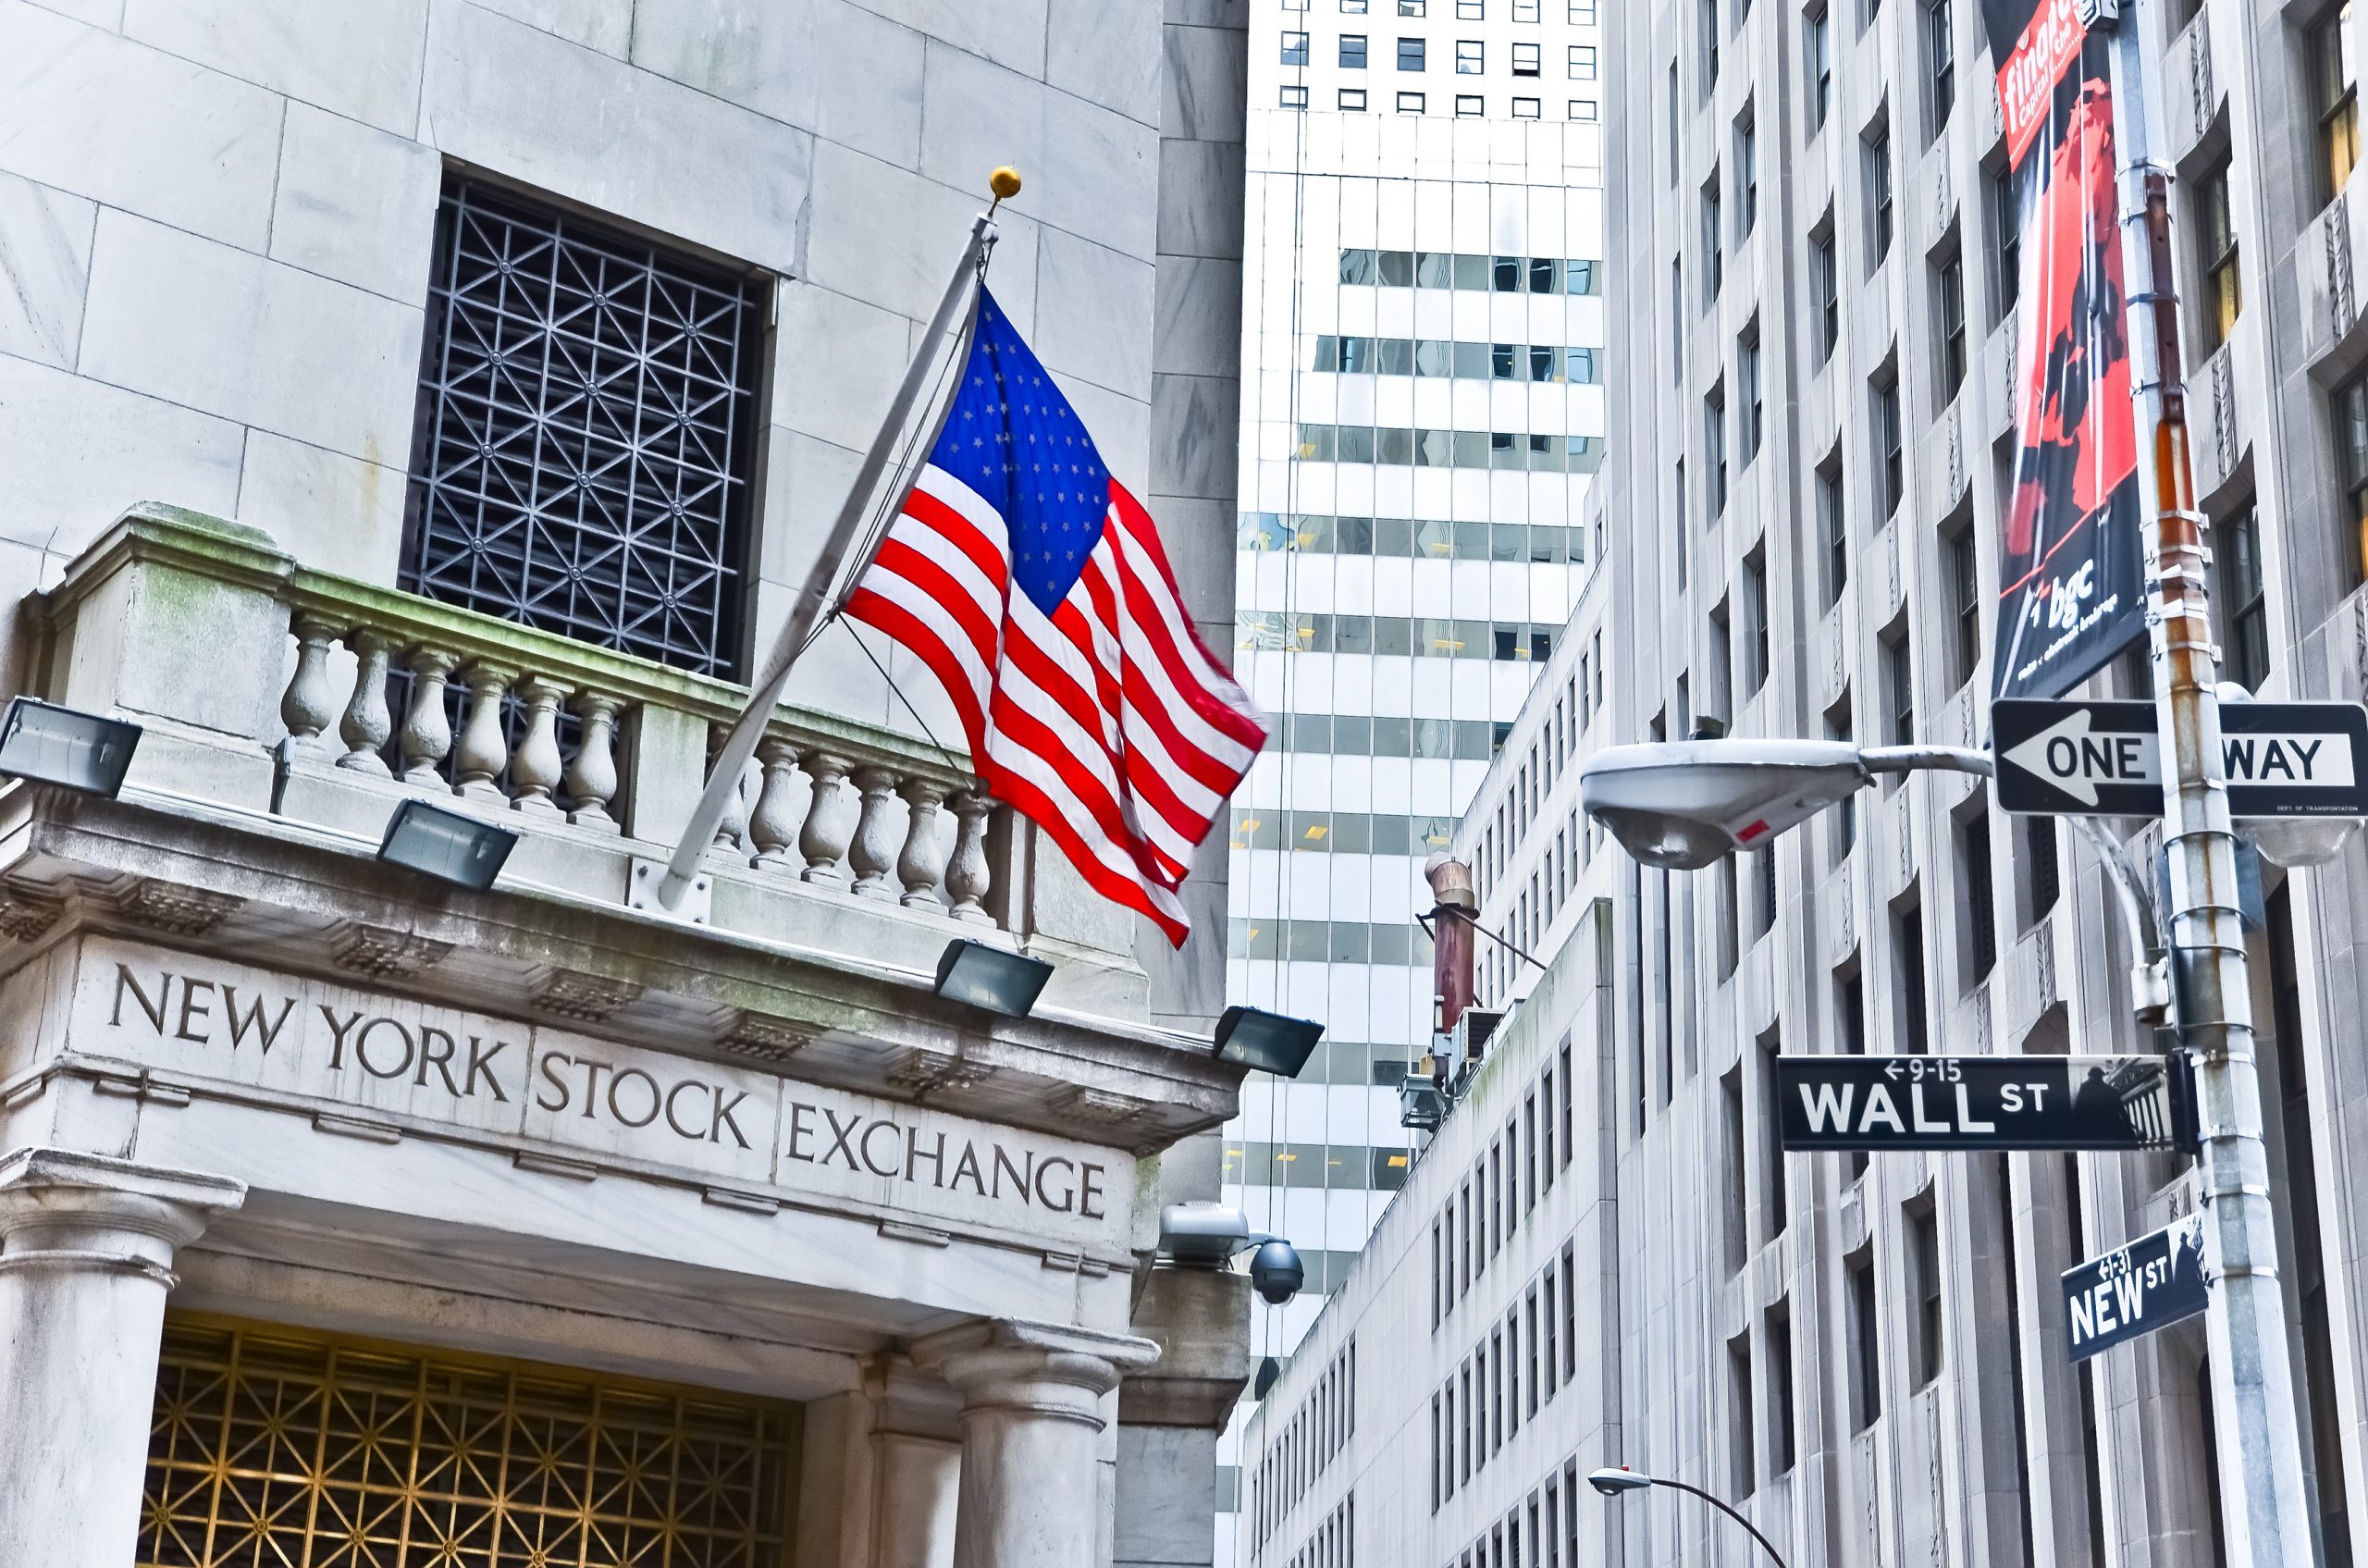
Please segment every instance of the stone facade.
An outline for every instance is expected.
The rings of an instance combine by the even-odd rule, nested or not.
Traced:
[[[1207,1562],[1215,1437],[1243,1376],[1244,1282],[1153,1267],[1159,1204],[1216,1191],[1215,1130],[1236,1107],[1238,1073],[1208,1058],[1206,1028],[1222,1005],[1225,858],[1215,847],[1186,893],[1202,935],[1179,953],[1098,898],[933,743],[949,714],[919,663],[835,626],[807,655],[680,920],[648,898],[743,687],[407,591],[438,203],[463,179],[749,281],[763,358],[746,469],[748,549],[736,660],[769,644],[944,284],[993,164],[1019,165],[1027,189],[999,213],[991,287],[1079,410],[1117,477],[1147,499],[1208,641],[1230,624],[1238,345],[1233,315],[1195,305],[1240,287],[1241,19],[1225,3],[545,4],[211,6],[132,1],[0,10],[0,690],[132,719],[144,735],[119,799],[0,788],[0,1428],[45,1456],[0,1480],[0,1561],[129,1564],[142,1529],[160,1342],[200,1320],[749,1396],[790,1412],[797,1458],[781,1561],[802,1565]],[[469,895],[372,862],[393,811],[417,798],[479,814],[522,835],[496,891]],[[1031,951],[1056,970],[1032,1019],[1003,1020],[935,997],[937,956],[956,937]]]
[[[2092,853],[2039,820],[2005,816],[1976,779],[1932,773],[1871,789],[1753,854],[1694,874],[1643,870],[1600,839],[1542,931],[1553,972],[1494,981],[1519,1010],[1245,1439],[1272,1475],[1260,1562],[1301,1562],[1353,1494],[1356,1557],[1445,1563],[1631,1564],[1749,1560],[1749,1539],[1696,1501],[1663,1491],[1603,1500],[1582,1479],[1596,1465],[1626,1464],[1733,1500],[1794,1563],[2189,1564],[2221,1561],[2217,1473],[2200,1319],[2071,1364],[2058,1274],[2194,1207],[2189,1165],[2172,1155],[1782,1154],[1769,1099],[1776,1052],[2103,1053],[2137,1046],[2123,921]],[[1608,534],[1607,696],[1562,778],[1601,744],[1682,737],[1706,714],[1743,735],[1982,744],[1997,525],[2016,307],[1996,185],[2004,146],[1979,7],[1966,3],[1749,6],[1659,0],[1609,9],[1612,398],[1609,456],[1594,497]],[[2141,32],[2168,141],[2197,487],[2213,528],[2225,672],[2274,698],[2361,699],[2359,465],[2346,437],[2361,354],[2350,122],[2360,19],[2343,8],[2142,1],[2121,8]],[[2356,838],[2325,869],[2264,872],[2263,922],[2249,943],[2271,1181],[2318,1562],[2351,1563],[2368,1475],[2359,1437],[2361,1353],[2357,1027],[2362,851]],[[1510,1128],[1570,1040],[1583,1105],[1533,1211],[1526,1195],[1476,1271],[1425,1255],[1471,1186],[1485,1220],[1487,1151],[1528,1142]],[[1526,752],[1519,734],[1457,838],[1482,873],[1487,919],[1511,925],[1569,805],[1549,781],[1536,810],[1511,809]],[[1326,1462],[1303,1439],[1331,1359],[1350,1338],[1421,1373],[1363,1378],[1354,1429]],[[2224,179],[2233,249],[2207,243],[2204,204]],[[2090,683],[2093,696],[2141,696],[2141,673],[2118,664]],[[1467,1435],[1466,1364],[1493,1419]],[[1514,1377],[1500,1423],[1480,1365]],[[2154,830],[2115,824],[2142,865]],[[2219,314],[2232,256],[2242,299]]]

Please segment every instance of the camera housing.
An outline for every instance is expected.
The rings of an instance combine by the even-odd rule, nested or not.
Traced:
[[[1299,1292],[1304,1284],[1304,1267],[1300,1255],[1288,1241],[1270,1239],[1260,1244],[1251,1260],[1250,1274],[1253,1288],[1263,1300],[1273,1305],[1280,1305],[1291,1301]]]

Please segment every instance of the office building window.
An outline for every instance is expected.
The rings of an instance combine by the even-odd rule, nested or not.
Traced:
[[[1967,990],[1985,980],[1994,967],[1997,955],[1994,891],[1990,828],[1986,812],[1970,817],[1959,831],[1961,872],[1965,895]]]
[[[1872,431],[1879,467],[1881,509],[1886,519],[1896,512],[1904,497],[1904,453],[1898,383],[1895,379],[1876,383],[1871,389]]]
[[[1738,341],[1737,354],[1743,465],[1747,466],[1756,459],[1762,444],[1764,414],[1761,347],[1756,332]]]
[[[1343,34],[1339,39],[1338,51],[1338,64],[1341,68],[1362,70],[1366,68],[1368,61],[1368,39],[1366,35]]]
[[[1769,674],[1770,643],[1769,623],[1770,611],[1766,568],[1758,556],[1746,560],[1742,569],[1741,585],[1745,628],[1746,666],[1744,672],[1745,697],[1758,693]],[[1772,860],[1768,860],[1770,894],[1762,910],[1761,931],[1773,924]]]
[[[1940,400],[1943,406],[1955,396],[1964,382],[1967,361],[1967,340],[1963,285],[1962,256],[1953,255],[1937,269],[1934,290],[1935,331],[1940,349],[1939,387]]]
[[[1340,9],[1343,14],[1357,15],[1367,15],[1368,0],[1340,0]]]
[[[1707,256],[1706,278],[1706,302],[1715,303],[1723,286],[1723,236],[1722,211],[1718,171],[1713,169],[1710,180],[1702,192],[1702,236]]]
[[[1568,74],[1572,80],[1592,81],[1599,79],[1599,53],[1597,45],[1571,45],[1568,50],[1567,64]]]
[[[2358,159],[2358,122],[2356,85],[2353,80],[2345,42],[2353,8],[2351,0],[2329,6],[2311,29],[2305,56],[2311,78],[2312,104],[2319,124],[2321,201],[2330,201],[2342,191]]]
[[[1943,537],[1946,582],[1944,586],[1950,597],[1955,640],[1956,683],[1960,685],[1972,678],[1979,667],[1982,649],[1980,611],[1983,596],[1974,528],[1969,525]]]
[[[1887,696],[1890,706],[1889,744],[1912,745],[1915,738],[1915,708],[1911,646],[1904,633],[1896,641],[1885,641],[1883,648]]]
[[[1458,94],[1454,102],[1454,114],[1460,117],[1479,117],[1485,113],[1483,96]]]
[[[2337,424],[2338,467],[2346,501],[2346,521],[2357,545],[2349,554],[2353,584],[2359,582],[2362,561],[2368,561],[2368,375],[2362,375],[2337,390],[2333,400]]]
[[[1397,14],[1402,17],[1423,18],[1426,13],[1426,0],[1398,0]]]
[[[1929,1205],[1908,1216],[1907,1225],[1911,1300],[1914,1303],[1918,1356],[1916,1386],[1921,1387],[1932,1381],[1942,1371],[1944,1359],[1944,1332],[1936,1211]]]
[[[1920,905],[1911,905],[1894,919],[1894,945],[1897,963],[1901,1014],[1901,1045],[1906,1054],[1929,1055],[1928,991],[1925,964],[1926,944]]]
[[[1809,257],[1818,347],[1818,364],[1821,365],[1830,358],[1838,342],[1839,320],[1838,290],[1839,278],[1835,245],[1830,223],[1822,234],[1811,237]]]
[[[1988,176],[1989,185],[1997,316],[2001,318],[2016,304],[2019,292],[2021,210],[2013,171],[2002,169]]]
[[[1541,75],[1541,46],[1534,43],[1516,43],[1511,46],[1512,72],[1515,76],[1537,77]]]
[[[1757,1461],[1754,1436],[1755,1416],[1752,1361],[1748,1331],[1729,1341],[1728,1353],[1730,1371],[1730,1415],[1733,1495],[1739,1499],[1751,1497],[1757,1487]]]
[[[1573,25],[1595,26],[1597,21],[1597,0],[1569,0],[1568,19]]]
[[[1748,237],[1756,227],[1758,197],[1756,124],[1751,108],[1747,105],[1734,127],[1735,168],[1739,210],[1739,237]]]
[[[1824,126],[1831,110],[1832,73],[1830,4],[1819,7],[1805,18],[1804,62],[1809,88],[1808,96],[1809,132],[1812,136]]]
[[[1795,1416],[1794,1380],[1794,1332],[1788,1303],[1780,1303],[1768,1315],[1768,1335],[1770,1415],[1771,1430],[1771,1473],[1780,1475],[1792,1472],[1796,1462]]]
[[[1894,211],[1890,142],[1887,123],[1878,128],[1874,135],[1864,143],[1864,164],[1871,233],[1870,262],[1879,266],[1887,257],[1893,241]]]
[[[400,586],[410,592],[700,673],[732,679],[741,668],[755,463],[764,414],[757,405],[771,281],[727,272],[464,179],[448,181],[437,216],[426,334]]]
[[[2022,818],[2025,857],[2029,864],[2029,920],[2035,922],[2053,909],[2060,895],[2060,871],[2057,859],[2057,837],[2053,816],[2034,815]]]
[[[1407,114],[1422,114],[1425,112],[1425,94],[1419,92],[1399,92],[1396,96],[1396,112]]]
[[[1704,401],[1705,458],[1710,478],[1709,511],[1712,517],[1722,514],[1727,497],[1727,449],[1725,425],[1725,411],[1721,395],[1716,391]]]
[[[1955,63],[1952,0],[1928,0],[1923,11],[1924,54],[1927,75],[1927,93],[1931,137],[1937,138],[1948,123],[1955,98]]]
[[[1512,18],[1515,22],[1535,24],[1540,21],[1541,0],[1512,0]]]
[[[2258,690],[2268,673],[2270,658],[2265,593],[2256,508],[2249,503],[2215,525],[2217,581],[2214,595],[2224,630],[2225,676],[2251,690]]]
[[[1306,66],[1309,62],[1309,34],[1304,31],[1285,31],[1281,34],[1280,63],[1285,66]]]
[[[1514,97],[1511,102],[1513,118],[1537,119],[1541,117],[1541,101],[1534,97]]]
[[[1426,68],[1425,55],[1426,43],[1424,39],[1401,37],[1397,42],[1397,68],[1402,72],[1424,72]]]
[[[2232,221],[2229,183],[2230,163],[2225,155],[2219,163],[2198,179],[2195,185],[2199,239],[2205,281],[2202,317],[2202,351],[2208,354],[2226,340],[2242,308],[2242,286],[2238,242]]]
[[[1600,121],[1599,101],[1595,99],[1571,99],[1568,104],[1568,117],[1572,121],[1591,123]]]
[[[1845,1260],[1850,1368],[1851,1419],[1854,1431],[1864,1431],[1881,1417],[1882,1408],[1880,1342],[1880,1307],[1871,1242]]]
[[[1478,41],[1459,41],[1456,44],[1456,72],[1462,75],[1484,74],[1485,50],[1483,43]]]
[[[1280,87],[1279,106],[1286,108],[1305,109],[1308,105],[1308,89],[1303,85],[1286,84]]]
[[[1838,451],[1815,471],[1815,487],[1819,536],[1824,544],[1825,601],[1829,607],[1837,602],[1848,585],[1850,546],[1843,472]]]
[[[1341,111],[1361,112],[1367,108],[1367,92],[1363,89],[1340,89],[1338,93],[1338,106]]]
[[[1485,0],[1456,0],[1456,14],[1459,19],[1470,19],[1478,20],[1485,19]]]
[[[1719,0],[1700,0],[1698,5],[1701,69],[1700,93],[1706,100],[1711,95],[1720,73],[1720,24],[1719,14]]]

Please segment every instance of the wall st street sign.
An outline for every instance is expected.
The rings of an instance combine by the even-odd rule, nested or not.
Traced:
[[[1781,1056],[1776,1062],[1781,1142],[1787,1151],[2008,1150],[2129,1150],[2171,1148],[2183,1143],[2189,1098],[2183,1057],[2017,1056]]]
[[[2063,1273],[2061,1279],[2066,1307],[2069,1358],[2076,1364],[2111,1347],[2208,1310],[2203,1216],[2198,1212]]]
[[[1992,707],[1997,790],[2002,808],[2023,813],[2152,816],[2164,810],[2156,710],[2151,703],[2000,700]],[[2368,708],[2339,702],[2245,703],[2221,705],[2222,746],[2231,812],[2238,818],[2368,815]]]

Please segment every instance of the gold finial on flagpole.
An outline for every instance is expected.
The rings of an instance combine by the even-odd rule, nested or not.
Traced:
[[[990,188],[996,204],[1018,195],[1022,188],[1022,180],[1019,171],[1014,166],[1005,165],[993,169],[990,178]]]

